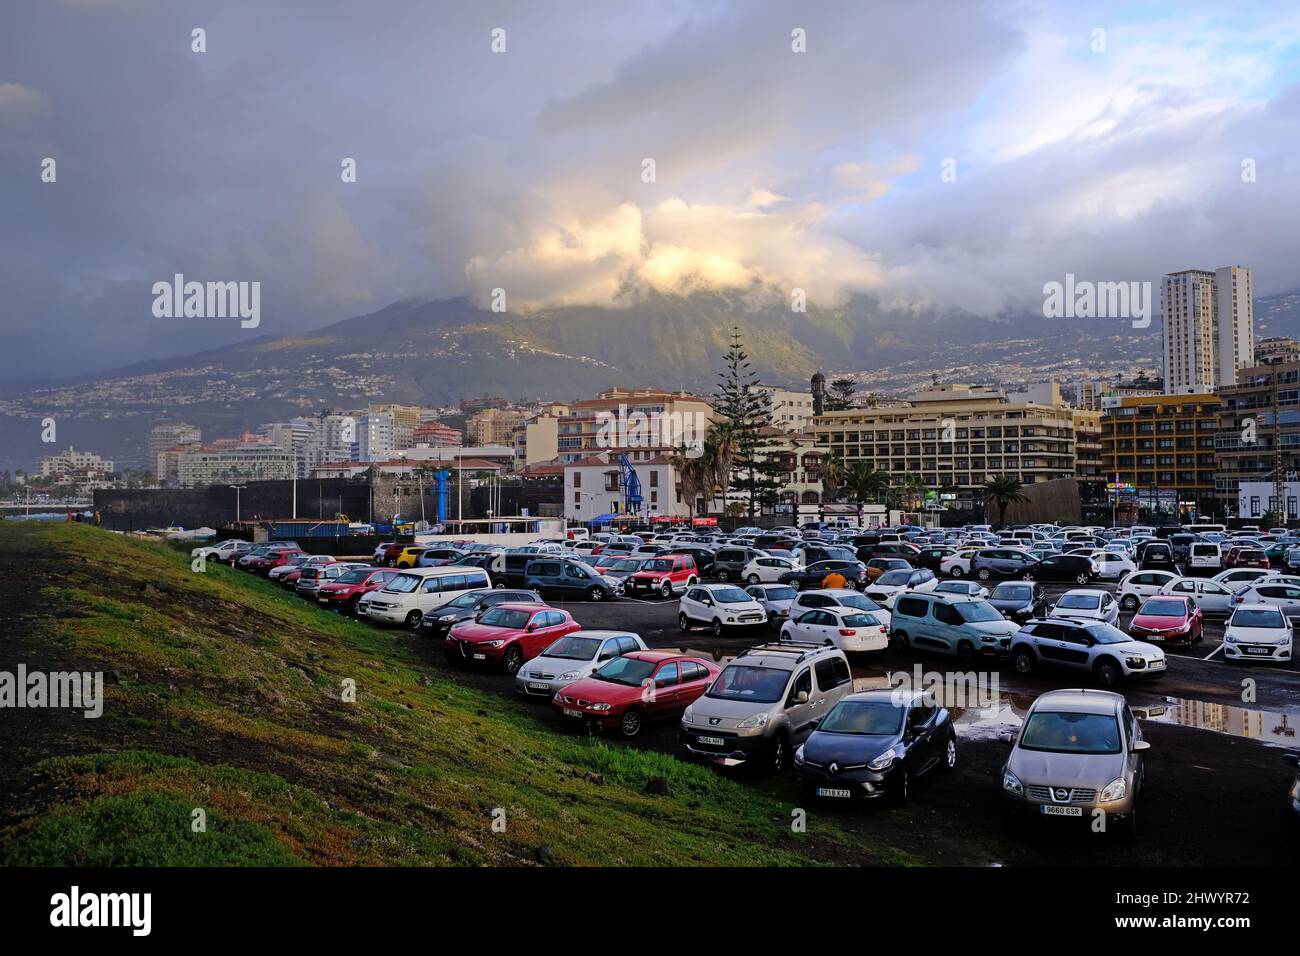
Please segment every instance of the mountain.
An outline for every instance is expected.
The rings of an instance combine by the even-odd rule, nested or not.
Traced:
[[[768,295],[728,295],[701,292],[690,296],[643,295],[626,308],[562,307],[522,315],[484,311],[465,299],[397,302],[373,313],[344,320],[305,335],[260,338],[180,359],[145,362],[90,380],[46,387],[0,399],[0,467],[28,467],[50,448],[39,443],[40,419],[52,415],[58,424],[58,448],[73,443],[113,458],[119,467],[144,464],[143,437],[154,422],[169,417],[197,423],[208,437],[231,435],[264,422],[331,408],[357,408],[376,401],[441,404],[484,395],[561,400],[589,396],[610,385],[652,385],[711,392],[733,324],[740,327],[755,371],[774,384],[801,385],[819,368],[829,375],[853,374],[865,389],[885,392],[910,389],[936,375],[941,379],[1014,385],[1056,379],[1067,385],[1088,378],[1115,378],[1160,365],[1160,322],[1138,331],[1119,319],[1055,320],[1032,314],[992,320],[961,312],[891,308],[863,295],[838,308],[810,307],[794,313],[785,300]],[[1300,335],[1299,292],[1257,300],[1260,335]]]

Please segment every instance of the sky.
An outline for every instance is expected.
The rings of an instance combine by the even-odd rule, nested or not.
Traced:
[[[1300,4],[1291,3],[841,2],[531,2],[6,0],[0,21],[0,389],[53,381],[261,336],[297,334],[407,298],[471,297],[486,306],[501,288],[512,312],[569,304],[630,305],[643,290],[764,289],[830,306],[866,294],[892,306],[963,309],[988,318],[1042,308],[1043,284],[1072,275],[1096,281],[1153,281],[1174,270],[1249,264],[1260,296],[1300,288]],[[178,273],[191,281],[260,282],[261,323],[155,317],[153,285]],[[343,182],[344,160],[356,161],[356,182]]]

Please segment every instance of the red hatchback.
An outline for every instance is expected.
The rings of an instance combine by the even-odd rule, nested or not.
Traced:
[[[264,576],[274,567],[291,563],[293,558],[302,555],[306,555],[306,551],[285,549],[276,551],[269,554],[252,559],[246,565],[247,569]]]
[[[624,582],[624,593],[629,595],[637,593],[651,594],[656,593],[666,598],[677,592],[682,592],[699,582],[699,574],[694,558],[689,555],[667,554],[648,558],[642,565],[640,570],[627,577]]]
[[[362,596],[383,586],[400,572],[390,569],[377,569],[357,568],[348,572],[336,580],[321,584],[317,590],[317,602],[323,608],[344,613],[355,613],[357,603]]]
[[[1160,594],[1149,597],[1142,605],[1129,624],[1129,633],[1134,639],[1156,644],[1182,644],[1189,645],[1202,639],[1203,627],[1203,612],[1193,599],[1179,596]]]
[[[1270,568],[1270,563],[1266,552],[1260,548],[1252,547],[1233,547],[1229,551],[1224,560],[1225,567],[1232,568],[1260,568],[1266,570]]]
[[[552,707],[563,717],[583,721],[589,726],[605,729],[617,727],[625,737],[636,737],[647,721],[679,718],[686,708],[704,693],[720,672],[720,668],[710,660],[669,651],[646,650],[628,653],[605,664],[590,676],[569,684],[552,698]]]
[[[582,628],[569,613],[545,605],[510,603],[502,603],[487,610],[475,619],[454,625],[445,639],[444,650],[450,663],[480,663],[515,674],[523,663],[537,656],[553,642]]]

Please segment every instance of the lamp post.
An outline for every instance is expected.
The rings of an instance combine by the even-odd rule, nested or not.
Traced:
[[[241,523],[240,512],[240,492],[247,486],[235,485],[230,485],[229,487],[236,491],[236,524]]]

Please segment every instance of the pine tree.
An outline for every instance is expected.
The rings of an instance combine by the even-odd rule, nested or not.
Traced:
[[[783,486],[784,466],[771,451],[777,443],[768,432],[773,430],[770,392],[759,387],[757,373],[752,370],[738,326],[732,328],[730,346],[724,358],[724,367],[713,395],[714,415],[719,433],[732,449],[731,466],[732,475],[731,488],[747,496],[748,519],[751,523],[762,506],[775,503]]]
[[[854,407],[854,398],[856,390],[856,382],[850,378],[838,378],[831,382],[825,401],[825,411],[836,411],[845,410]]]

